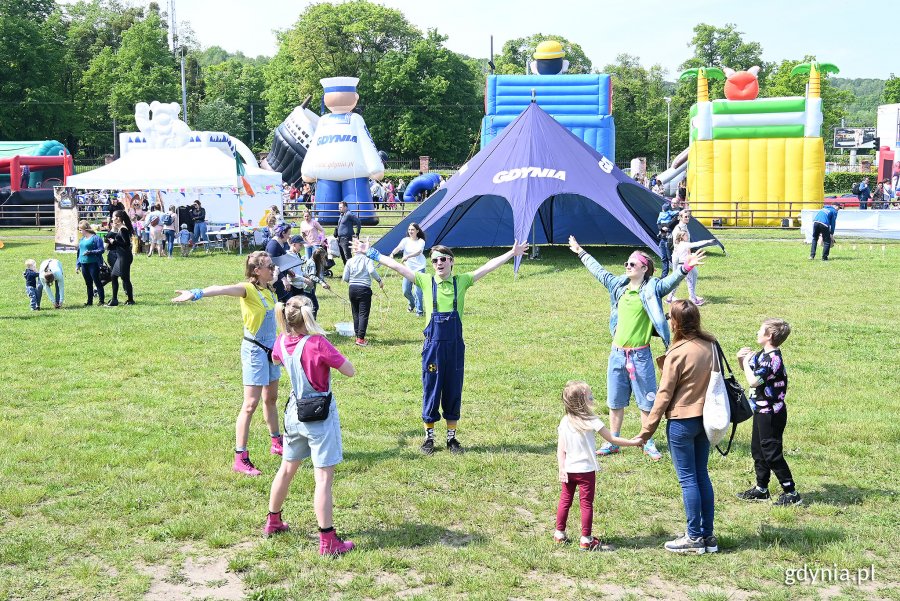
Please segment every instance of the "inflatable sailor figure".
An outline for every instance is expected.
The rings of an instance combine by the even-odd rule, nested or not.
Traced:
[[[324,103],[330,112],[319,119],[311,144],[302,165],[302,180],[309,182],[316,181],[316,204],[321,224],[336,225],[339,216],[338,203],[343,200],[347,202],[350,211],[357,212],[363,225],[374,225],[378,223],[369,189],[369,179],[380,180],[384,174],[384,166],[361,115],[353,112],[359,98],[357,91],[358,77],[333,77],[320,80],[324,90]]]

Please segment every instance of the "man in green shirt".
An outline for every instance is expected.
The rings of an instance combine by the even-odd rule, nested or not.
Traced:
[[[431,262],[434,269],[433,276],[413,271],[403,264],[369,247],[368,242],[356,241],[361,251],[366,253],[369,258],[395,271],[422,289],[428,324],[424,331],[425,338],[422,353],[423,407],[422,414],[426,435],[420,450],[428,456],[434,453],[434,425],[441,417],[441,408],[447,424],[447,449],[452,453],[462,453],[463,449],[456,437],[457,423],[460,416],[461,398],[464,370],[465,348],[462,335],[462,318],[466,290],[476,282],[514,257],[525,255],[529,244],[515,242],[511,250],[489,261],[474,271],[453,276],[454,255],[451,249],[437,244],[431,250]]]

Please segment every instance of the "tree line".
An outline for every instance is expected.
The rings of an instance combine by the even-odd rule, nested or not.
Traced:
[[[184,60],[187,95],[187,123],[196,130],[226,131],[261,151],[267,151],[273,129],[308,96],[314,109],[321,107],[321,77],[344,75],[359,76],[360,105],[376,144],[397,159],[429,154],[438,163],[460,164],[478,150],[486,75],[523,73],[537,43],[548,38],[559,40],[566,51],[571,73],[605,72],[613,76],[613,112],[616,122],[618,160],[644,155],[660,165],[666,159],[667,124],[672,157],[688,145],[689,108],[695,101],[695,86],[658,66],[643,67],[638,56],[621,53],[611,65],[595,66],[577,43],[562,36],[540,33],[506,42],[492,62],[454,52],[443,46],[447,38],[436,30],[420,31],[401,12],[366,0],[313,4],[304,9],[292,26],[278,33],[278,50],[273,57],[249,57],[217,47],[200,48],[188,24],[181,24],[173,42],[168,27],[168,16],[156,2],[139,8],[118,0],[81,0],[64,4],[51,0],[0,0],[0,140],[60,139],[78,158],[98,157],[113,152],[114,131],[134,131],[134,104],[143,101],[181,101],[181,56]],[[789,75],[794,66],[820,57],[808,56],[774,62],[763,61],[761,44],[746,40],[734,24],[720,27],[699,23],[686,45],[682,69],[725,65],[740,70],[759,64],[761,97],[803,95],[807,79]],[[879,80],[867,84],[866,106],[855,105],[854,85],[823,78],[824,136],[830,148],[830,129],[874,102]],[[881,87],[881,102],[900,102],[900,79],[892,75]],[[710,98],[723,98],[721,82],[711,81]]]

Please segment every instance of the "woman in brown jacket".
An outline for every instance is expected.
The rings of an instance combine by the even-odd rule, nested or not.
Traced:
[[[678,300],[671,305],[669,320],[673,335],[672,342],[665,356],[659,387],[653,407],[639,436],[634,439],[646,442],[656,430],[664,413],[667,419],[666,431],[669,450],[682,490],[687,519],[687,532],[682,536],[665,544],[666,551],[701,554],[718,551],[717,540],[713,533],[714,511],[714,494],[707,467],[710,445],[703,426],[703,408],[714,362],[714,337],[701,328],[699,309],[692,301]]]

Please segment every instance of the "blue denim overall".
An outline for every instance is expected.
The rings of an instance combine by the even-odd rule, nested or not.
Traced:
[[[277,335],[274,306],[270,307],[261,291],[257,288],[255,289],[266,312],[262,324],[255,334],[244,328],[241,350],[243,385],[260,386],[265,386],[280,379],[280,367],[270,362],[265,351],[250,340],[254,340],[269,349],[273,348]]]
[[[430,320],[423,333],[425,337],[422,354],[423,407],[422,418],[427,424],[441,420],[441,414],[439,409],[443,409],[444,420],[455,421],[460,418],[461,397],[464,372],[465,344],[463,340],[461,319],[457,309],[457,280],[455,275],[453,281],[454,291],[452,312],[437,312],[437,283],[432,277],[432,293],[433,311]]]
[[[311,422],[301,422],[298,418],[296,404],[298,398],[325,396],[331,391],[331,376],[330,371],[327,391],[317,391],[310,383],[301,363],[302,352],[309,338],[308,334],[302,338],[292,353],[288,353],[282,336],[280,340],[282,362],[288,374],[291,385],[291,393],[284,414],[284,447],[283,458],[288,461],[298,461],[310,457],[314,467],[323,468],[343,462],[341,430],[336,402],[333,396],[326,420]]]

